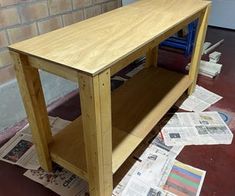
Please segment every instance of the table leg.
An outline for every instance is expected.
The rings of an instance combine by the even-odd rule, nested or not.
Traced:
[[[153,48],[148,50],[148,52],[146,54],[146,59],[145,68],[147,68],[151,66],[157,66],[158,50],[158,45]]]
[[[189,95],[192,94],[195,88],[197,80],[198,71],[199,69],[202,52],[202,50],[204,42],[207,29],[208,17],[210,10],[210,6],[208,6],[205,11],[200,17],[198,23],[196,38],[195,45],[192,57],[191,62],[189,73],[189,77],[193,82],[191,86],[189,87],[188,92]]]
[[[79,84],[81,104],[82,115],[84,135],[85,147],[86,151],[87,167],[89,184],[90,196],[111,196],[113,187],[112,178],[112,138],[111,115],[111,98],[110,75],[110,71],[109,69],[94,77],[79,73]]]
[[[51,171],[52,163],[50,157],[48,148],[48,144],[52,139],[51,133],[48,116],[42,88],[38,71],[37,69],[31,66],[28,62],[27,56],[13,52],[10,53],[14,61],[15,67],[16,76],[18,81],[19,88],[22,96],[25,108],[28,118],[29,122],[32,132],[33,141],[35,145],[39,162],[42,168],[47,171]]]

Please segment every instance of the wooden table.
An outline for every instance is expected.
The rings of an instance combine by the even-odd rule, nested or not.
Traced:
[[[52,166],[52,160],[75,174],[88,181],[91,196],[110,196],[113,188],[113,180],[112,176],[133,151],[180,96],[188,89],[190,94],[194,89],[198,71],[198,64],[201,57],[202,45],[204,41],[207,24],[210,2],[198,0],[142,0],[135,3],[61,29],[9,46],[15,65],[15,69],[20,89],[29,121],[40,164],[44,169],[50,171]],[[82,115],[58,134],[52,137],[43,93],[39,76],[38,68],[73,81],[79,84]],[[158,44],[197,18],[199,18],[196,46],[192,58],[190,70],[188,75],[184,75],[157,67],[157,48]],[[112,92],[110,86],[110,77],[136,59],[146,54],[145,69],[132,78],[119,88]]]

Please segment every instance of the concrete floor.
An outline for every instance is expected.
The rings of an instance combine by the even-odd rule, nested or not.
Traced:
[[[235,196],[235,141],[230,145],[193,146],[185,147],[178,157],[178,160],[207,171],[206,177],[202,188],[201,195],[204,196]],[[208,109],[214,111],[219,110],[231,115],[232,118],[235,118],[235,63],[234,59],[235,53],[235,32],[221,29],[209,28],[208,31],[206,40],[214,43],[222,39],[225,39],[225,43],[216,50],[222,52],[222,57],[220,62],[224,65],[221,74],[213,80],[202,76],[199,76],[198,84],[214,92],[223,96],[223,99]],[[56,194],[45,188],[43,186],[28,179],[22,175],[26,171],[23,169],[0,161],[0,196],[9,196],[20,195],[24,196],[28,195],[41,196],[52,196]],[[73,120],[80,114],[79,97],[76,95],[52,111],[49,115],[59,116],[64,119]],[[160,50],[159,55],[159,64],[162,66],[179,70],[184,71],[184,66],[190,61],[181,54]],[[234,133],[235,131],[235,119],[232,119],[229,126]]]

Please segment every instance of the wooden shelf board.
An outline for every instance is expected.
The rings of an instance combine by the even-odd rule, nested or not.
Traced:
[[[83,118],[79,117],[69,125],[53,138],[53,142],[50,147],[51,156],[53,161],[61,165],[72,172],[86,180],[87,180],[87,170],[85,152],[84,142],[83,138],[82,119]],[[128,157],[138,145],[142,140],[142,139],[132,135],[113,127],[112,133],[113,149],[113,174]],[[128,144],[128,149],[127,147]]]
[[[113,148],[112,165],[113,173],[115,173],[122,164],[135,149],[161,118],[190,85],[191,83],[188,76],[165,70],[161,68],[149,68],[143,70],[112,93],[112,136]],[[53,141],[50,147],[51,156],[53,161],[61,165],[82,178],[87,179],[87,170],[84,145],[82,123],[82,118],[79,117],[53,138]]]
[[[126,132],[134,135],[141,138],[145,137],[154,126],[163,116],[177,100],[189,86],[191,83],[188,76],[178,73],[166,70],[166,69],[152,67],[143,70],[136,75],[133,78],[117,89],[112,93],[112,125],[117,128]]]

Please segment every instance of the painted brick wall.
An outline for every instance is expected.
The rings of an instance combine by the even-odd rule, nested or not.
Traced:
[[[14,79],[15,75],[13,70],[12,63],[7,47],[9,45],[35,36],[41,34],[66,26],[74,23],[114,9],[120,6],[120,0],[0,0],[0,85],[10,80]]]
[[[25,118],[26,116],[15,77],[14,71],[9,53],[7,49],[8,45],[57,29],[74,23],[116,8],[121,5],[121,0],[0,0],[0,114],[0,136],[4,129]],[[40,75],[45,96],[46,103],[49,104],[59,98],[64,96],[77,88],[77,84],[40,70]]]

